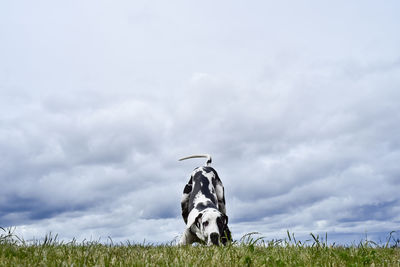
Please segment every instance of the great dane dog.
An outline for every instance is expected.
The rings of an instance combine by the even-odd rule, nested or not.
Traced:
[[[232,240],[230,231],[228,227],[228,217],[226,213],[224,191],[223,185],[216,171],[210,165],[212,160],[210,155],[196,155],[183,158],[179,161],[194,158],[207,158],[206,165],[194,169],[189,180],[184,189],[181,201],[182,216],[186,224],[186,228],[180,240],[179,244],[184,245],[190,244],[197,242],[209,245],[223,245]]]

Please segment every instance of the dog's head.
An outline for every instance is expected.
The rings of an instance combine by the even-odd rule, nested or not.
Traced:
[[[195,218],[193,223],[191,227],[195,227],[195,232],[198,238],[205,242],[208,245],[220,245],[221,241],[226,244],[226,236],[225,238],[226,233],[225,229],[227,229],[228,218],[229,217],[214,208],[208,208],[198,213],[198,214]]]

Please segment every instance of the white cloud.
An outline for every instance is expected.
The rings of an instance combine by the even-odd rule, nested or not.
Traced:
[[[238,3],[164,4],[155,7],[142,3],[71,3],[63,6],[45,1],[39,6],[19,7],[10,2],[0,9],[0,33],[6,37],[0,45],[0,142],[1,160],[0,219],[2,226],[17,225],[25,238],[39,237],[50,231],[67,239],[111,236],[117,240],[168,242],[184,229],[180,216],[180,195],[191,171],[200,161],[176,162],[179,157],[194,153],[210,153],[226,188],[227,208],[234,237],[253,231],[263,232],[270,238],[282,237],[288,229],[305,237],[310,232],[332,232],[339,240],[349,240],[370,230],[378,237],[396,229],[398,222],[399,126],[399,40],[397,32],[398,17],[393,12],[395,3],[380,5],[365,2],[357,13],[351,12],[355,5],[343,10],[344,3],[331,4],[326,7],[312,1],[307,5],[286,6],[282,4],[258,3],[243,6]]]

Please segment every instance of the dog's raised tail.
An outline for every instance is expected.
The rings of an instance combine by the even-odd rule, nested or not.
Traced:
[[[198,155],[194,155],[186,157],[179,159],[179,161],[181,161],[193,158],[207,158],[207,160],[205,164],[205,166],[209,166],[211,164],[212,160],[211,156],[208,154],[202,154]]]

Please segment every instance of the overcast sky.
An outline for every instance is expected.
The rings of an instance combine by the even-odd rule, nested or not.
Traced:
[[[15,226],[24,239],[39,238],[50,232],[65,240],[77,239],[108,240],[142,242],[169,242],[182,233],[185,226],[180,214],[181,193],[193,169],[204,163],[203,159],[178,162],[179,157],[208,152],[213,156],[213,165],[224,183],[230,227],[236,240],[248,232],[258,231],[269,239],[285,237],[287,229],[299,237],[306,237],[310,232],[328,234],[328,239],[340,242],[358,241],[366,235],[371,239],[384,241],[391,230],[400,230],[400,24],[400,1],[208,1],[25,1],[5,0],[0,6],[0,227]]]

